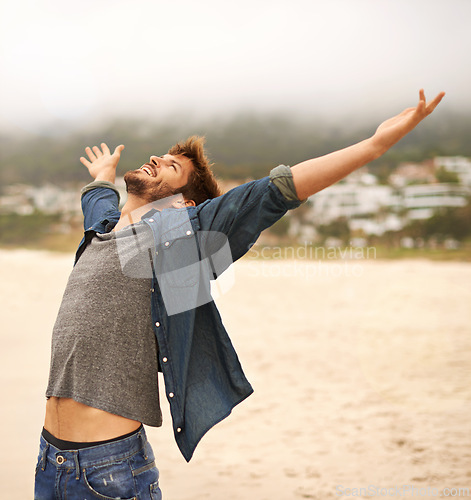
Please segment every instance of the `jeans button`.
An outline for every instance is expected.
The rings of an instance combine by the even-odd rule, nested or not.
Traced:
[[[60,456],[57,456],[56,460],[59,465],[63,464],[66,460],[63,456],[59,455]]]

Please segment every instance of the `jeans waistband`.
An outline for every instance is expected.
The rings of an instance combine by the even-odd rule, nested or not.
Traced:
[[[57,448],[61,450],[75,450],[87,448],[100,445],[105,444],[123,439],[129,437],[138,432],[143,425],[141,424],[140,428],[121,436],[101,441],[91,442],[76,442],[68,441],[57,438],[48,431],[43,427],[42,434],[45,440]]]
[[[141,427],[136,433],[128,437],[108,443],[77,450],[60,450],[47,441],[41,434],[40,439],[40,452],[42,455],[41,463],[44,468],[46,462],[51,463],[58,468],[85,468],[93,466],[104,465],[126,459],[131,457],[137,453],[145,447],[147,439],[144,427]]]

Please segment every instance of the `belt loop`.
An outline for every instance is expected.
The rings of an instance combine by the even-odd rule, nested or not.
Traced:
[[[139,430],[139,436],[141,440],[142,445],[144,454],[144,459],[147,460],[146,445],[146,440],[145,440],[141,430],[140,432]]]
[[[45,471],[46,466],[47,462],[47,458],[46,456],[48,451],[49,445],[47,442],[46,445],[43,451],[41,461],[41,467],[42,471]]]
[[[74,454],[74,459],[76,467],[76,480],[79,480],[80,478],[80,469],[78,457],[78,451],[75,451]]]

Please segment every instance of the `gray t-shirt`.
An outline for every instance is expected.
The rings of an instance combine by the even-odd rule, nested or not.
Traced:
[[[151,277],[145,277],[149,268],[149,254],[145,249],[152,248],[152,235],[143,223],[138,223],[117,232],[96,235],[87,247],[71,273],[53,331],[50,373],[46,396],[66,397],[96,408],[139,421],[151,426],[160,426],[162,422],[158,387],[157,345],[152,326],[151,309]],[[296,200],[297,196],[290,168],[281,164],[270,172],[270,178],[288,200]],[[113,184],[101,181],[95,181],[84,188],[82,194],[97,187],[105,187],[117,190]]]
[[[151,309],[151,277],[139,278],[139,272],[133,272],[133,266],[137,269],[147,255],[136,257],[136,232],[141,242],[143,232],[150,232],[142,222],[116,232],[96,235],[86,249],[73,269],[68,282],[53,331],[50,373],[46,396],[66,397],[96,408],[153,426],[162,426],[158,387],[157,345],[152,326]],[[126,263],[123,272],[122,263]]]

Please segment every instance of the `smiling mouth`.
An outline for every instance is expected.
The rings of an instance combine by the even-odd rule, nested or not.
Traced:
[[[156,177],[157,172],[155,170],[150,164],[146,164],[139,168],[141,169],[138,170],[141,170],[148,174],[148,175],[152,177]]]

